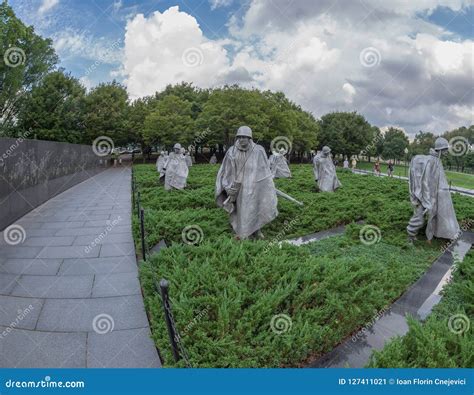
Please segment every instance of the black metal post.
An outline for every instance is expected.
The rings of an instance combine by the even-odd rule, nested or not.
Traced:
[[[176,333],[172,324],[171,310],[169,302],[169,296],[168,292],[169,288],[169,282],[164,279],[160,279],[159,290],[162,300],[163,308],[171,346],[172,350],[173,356],[176,362],[179,361],[180,357],[178,346],[176,340],[177,333]],[[157,284],[154,285],[158,290]]]
[[[146,255],[145,236],[144,217],[144,210],[142,207],[140,210],[140,225],[141,239],[142,257],[145,262],[146,260]]]
[[[137,192],[137,200],[136,204],[137,214],[138,219],[140,219],[140,192]]]

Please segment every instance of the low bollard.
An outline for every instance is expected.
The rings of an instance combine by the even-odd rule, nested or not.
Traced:
[[[146,260],[146,253],[145,236],[144,217],[144,210],[142,207],[140,210],[140,225],[141,239],[142,257],[145,262]]]

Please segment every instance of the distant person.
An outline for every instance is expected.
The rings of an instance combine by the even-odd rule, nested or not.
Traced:
[[[352,169],[353,171],[355,170],[357,165],[357,161],[355,157],[353,157],[351,165],[352,165]]]
[[[389,177],[393,177],[394,167],[394,165],[392,161],[389,161],[388,166],[388,175]]]
[[[376,161],[374,165],[374,169],[375,175],[379,176],[381,175],[380,164],[379,160],[376,160]]]
[[[213,154],[210,159],[209,163],[212,164],[217,164],[217,158],[215,154]]]
[[[349,169],[349,162],[347,158],[348,157],[346,157],[343,163],[343,168],[345,169]]]

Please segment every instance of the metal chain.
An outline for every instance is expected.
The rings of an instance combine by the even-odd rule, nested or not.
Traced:
[[[184,349],[184,344],[182,343],[180,334],[177,328],[175,323],[173,314],[171,310],[170,301],[166,300],[164,304],[166,310],[169,316],[171,325],[175,334],[175,340],[178,346],[182,356],[187,366],[187,367],[191,368],[192,366],[190,361],[189,356],[185,348]]]

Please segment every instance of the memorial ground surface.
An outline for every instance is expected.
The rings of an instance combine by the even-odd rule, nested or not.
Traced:
[[[344,187],[334,193],[316,193],[311,167],[307,165],[291,165],[293,179],[276,180],[276,186],[306,204],[301,208],[279,199],[279,217],[263,229],[266,239],[258,242],[234,240],[225,212],[214,205],[214,181],[219,166],[201,165],[191,167],[187,190],[167,192],[157,182],[155,166],[139,165],[135,168],[135,176],[145,214],[146,241],[150,248],[163,239],[172,246],[154,255],[142,266],[141,275],[146,305],[150,314],[154,340],[160,349],[166,365],[173,365],[160,299],[153,286],[153,281],[162,277],[171,281],[170,294],[177,325],[193,366],[232,367],[269,367],[306,365],[329,351],[368,322],[400,296],[430,265],[441,253],[444,241],[436,241],[429,247],[422,238],[412,249],[406,245],[406,224],[411,214],[407,184],[387,178],[363,177],[346,172],[337,172]],[[347,223],[346,234],[299,247],[278,243],[283,240],[335,227]],[[460,224],[467,224],[474,216],[473,198],[455,195],[453,199]],[[134,241],[139,245],[138,221],[133,218]],[[363,219],[363,225],[351,223]]]

